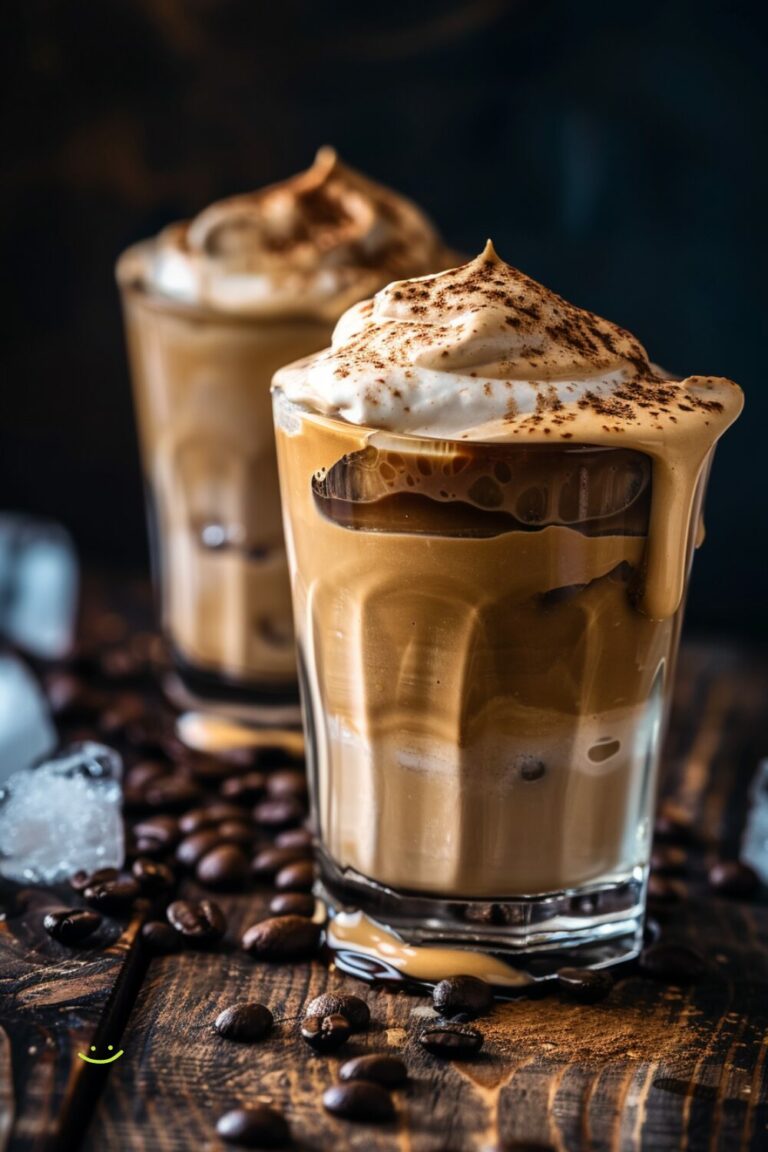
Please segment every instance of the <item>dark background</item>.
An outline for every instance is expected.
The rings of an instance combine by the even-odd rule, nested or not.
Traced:
[[[84,556],[95,563],[136,567],[146,563],[142,492],[113,268],[119,250],[218,197],[282,178],[308,165],[318,144],[333,143],[349,163],[407,193],[428,209],[452,245],[472,253],[492,234],[501,255],[566,296],[636,331],[655,359],[676,372],[730,375],[747,391],[747,412],[719,449],[708,505],[708,542],[697,559],[688,624],[767,635],[765,471],[768,390],[764,384],[768,186],[767,4],[755,2],[574,2],[465,0],[383,5],[319,0],[12,0],[3,4],[2,76],[2,420],[0,424],[0,508],[25,509],[60,519],[70,527]]]

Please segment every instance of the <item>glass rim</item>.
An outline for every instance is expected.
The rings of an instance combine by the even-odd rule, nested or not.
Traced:
[[[275,425],[291,436],[287,421],[282,424],[280,417],[285,411],[289,421],[291,410],[315,425],[337,433],[365,439],[373,447],[393,450],[398,445],[408,446],[410,452],[416,444],[426,444],[436,450],[438,446],[448,446],[452,449],[467,449],[480,448],[549,454],[558,453],[577,455],[589,452],[602,454],[621,453],[624,457],[628,453],[648,457],[648,453],[622,445],[593,444],[587,441],[557,442],[547,443],[540,440],[532,442],[507,439],[457,439],[443,436],[439,437],[387,429],[371,425],[355,424],[340,417],[325,413],[306,404],[289,399],[281,387],[273,382],[271,389]]]

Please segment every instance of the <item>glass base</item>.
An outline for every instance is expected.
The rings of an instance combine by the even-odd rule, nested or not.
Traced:
[[[172,650],[173,673],[165,678],[163,688],[172,703],[183,710],[196,710],[211,711],[219,715],[248,724],[298,726],[301,722],[301,717],[297,685],[271,686],[258,683],[236,683],[210,671],[193,667],[176,652]]]
[[[363,979],[428,986],[449,974],[482,973],[485,979],[512,992],[533,982],[552,979],[561,967],[603,968],[634,959],[642,948],[647,868],[640,866],[610,881],[545,895],[494,900],[437,898],[415,893],[398,893],[349,870],[342,871],[321,851],[318,894],[327,903],[330,917],[326,941],[337,967]]]

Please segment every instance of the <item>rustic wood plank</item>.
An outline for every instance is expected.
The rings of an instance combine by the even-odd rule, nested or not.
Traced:
[[[43,889],[22,889],[4,885],[0,895],[5,914],[0,923],[0,1095],[6,1105],[0,1109],[0,1147],[22,1152],[66,1149],[79,1138],[103,1084],[101,1070],[82,1061],[77,1054],[96,1044],[99,1052],[119,1034],[135,991],[139,960],[134,947],[139,921],[136,917],[126,928],[106,919],[90,947],[67,948],[52,940],[41,926],[46,911],[75,903],[70,894]]]
[[[586,1149],[647,1152],[755,1152],[768,1146],[768,906],[711,897],[704,882],[706,867],[716,851],[735,854],[744,817],[746,788],[758,758],[768,750],[768,720],[763,705],[768,687],[768,657],[736,647],[693,643],[684,650],[679,671],[680,688],[668,746],[664,793],[693,819],[701,843],[691,850],[686,903],[657,911],[668,937],[688,942],[710,958],[708,976],[691,988],[663,987],[630,971],[605,1003],[589,1007],[564,1004],[553,995],[503,1004],[481,1026],[487,1040],[479,1060],[443,1066],[420,1049],[416,1036],[431,1010],[428,999],[371,989],[318,963],[275,966],[257,965],[234,947],[241,928],[263,915],[263,893],[225,899],[230,922],[229,949],[222,953],[193,953],[153,960],[124,1037],[125,1057],[110,1070],[109,1082],[83,1146],[83,1151],[218,1148],[213,1132],[217,1114],[236,1104],[269,1099],[285,1109],[299,1148],[474,1152],[503,1140],[536,1140],[564,1152]],[[398,1123],[389,1129],[350,1125],[326,1115],[320,1104],[321,1090],[332,1082],[340,1057],[315,1057],[297,1036],[297,1022],[309,997],[327,989],[363,992],[372,1005],[375,1027],[349,1045],[343,1056],[361,1051],[403,1051],[411,1073],[410,1087],[398,1096]],[[280,1023],[274,1035],[258,1046],[238,1046],[219,1039],[210,1028],[219,1008],[249,997],[268,1003]]]

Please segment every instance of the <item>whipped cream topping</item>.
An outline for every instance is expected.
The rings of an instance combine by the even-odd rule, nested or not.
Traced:
[[[711,414],[720,403],[717,393],[735,388],[730,382],[695,377],[687,381],[671,380],[650,361],[639,340],[617,325],[571,304],[498,258],[490,241],[478,258],[460,267],[418,279],[392,283],[373,298],[349,309],[337,323],[331,348],[279,371],[274,380],[289,399],[355,424],[436,438],[488,440],[505,439],[529,430],[570,440],[577,416],[589,413],[599,429],[622,432],[634,424],[673,425],[684,420],[690,410]]]
[[[396,448],[382,438],[388,432],[435,439],[517,443],[565,443],[639,450],[653,459],[651,522],[645,559],[644,612],[655,618],[668,618],[681,604],[693,540],[701,535],[700,506],[711,453],[718,438],[737,417],[744,403],[740,388],[729,379],[701,376],[670,379],[650,361],[642,345],[624,329],[574,306],[499,259],[490,242],[480,256],[465,265],[434,275],[392,283],[371,299],[349,309],[337,323],[330,348],[279,370],[273,384],[294,406],[368,428],[375,445]]]
[[[156,292],[177,300],[246,315],[306,315],[334,321],[350,304],[369,295],[394,278],[433,272],[451,260],[431,222],[413,203],[342,164],[333,149],[322,148],[308,171],[258,191],[215,202],[191,221],[170,225],[153,241],[130,251],[134,266],[121,269],[121,275],[137,277]]]

